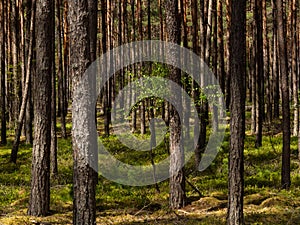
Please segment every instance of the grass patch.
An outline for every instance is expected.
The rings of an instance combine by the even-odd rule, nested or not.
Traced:
[[[193,188],[187,184],[187,194],[190,204],[180,210],[174,211],[168,210],[169,183],[165,181],[158,184],[161,193],[157,193],[154,185],[143,187],[132,187],[118,184],[108,180],[100,175],[96,191],[97,211],[97,224],[123,224],[127,225],[142,224],[226,224],[227,190],[228,157],[229,143],[229,134],[227,129],[225,138],[212,165],[204,172],[194,172],[194,161],[193,156],[186,166],[187,178],[205,197],[200,198]],[[245,188],[244,207],[246,224],[297,224],[300,219],[300,180],[297,144],[297,138],[291,138],[291,164],[292,186],[289,191],[280,190],[280,180],[282,137],[280,133],[275,135],[269,133],[263,137],[263,147],[258,149],[254,148],[255,137],[247,133],[245,141]],[[26,215],[30,191],[31,153],[32,149],[30,145],[21,144],[16,165],[9,162],[11,147],[11,141],[5,146],[0,146],[0,224],[33,224],[33,222],[48,222],[54,224],[72,224],[72,197],[73,161],[71,141],[70,137],[66,139],[58,138],[58,175],[51,180],[51,215],[43,218],[30,217]],[[149,152],[132,151],[121,143],[116,136],[100,138],[106,148],[121,161],[134,165],[150,164],[151,160]],[[158,162],[167,157],[166,143],[162,142],[154,150],[154,161]],[[149,138],[149,133],[139,138]],[[70,125],[67,132],[70,132]]]

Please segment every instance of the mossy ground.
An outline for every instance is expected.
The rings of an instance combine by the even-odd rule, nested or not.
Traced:
[[[187,179],[205,196],[200,198],[198,193],[189,185],[187,185],[187,196],[190,204],[180,210],[173,211],[168,209],[168,181],[159,183],[160,194],[156,191],[155,186],[137,187],[131,187],[118,184],[99,176],[99,183],[97,187],[97,224],[118,224],[122,225],[145,224],[226,224],[228,155],[229,143],[229,136],[228,131],[217,157],[212,164],[204,173],[194,172],[192,159],[187,166]],[[273,127],[264,131],[263,147],[255,150],[254,145],[255,138],[247,131],[245,143],[245,187],[244,208],[246,224],[300,224],[300,179],[297,143],[297,138],[292,138],[291,147],[291,167],[292,185],[290,190],[281,190],[280,180],[281,160],[281,133],[276,132]],[[21,144],[16,165],[9,163],[11,147],[11,140],[7,145],[0,148],[0,224],[24,225],[41,222],[45,224],[72,224],[72,157],[71,138],[65,139],[58,138],[58,158],[59,172],[57,177],[51,179],[51,214],[43,218],[38,218],[26,216],[30,190],[31,145]],[[148,155],[141,157],[140,152],[128,154],[128,150],[122,146],[115,136],[108,138],[103,138],[103,143],[121,160],[132,163],[139,159],[144,159],[139,163],[146,163],[150,160]],[[155,160],[159,160],[167,156],[164,143],[157,148]]]

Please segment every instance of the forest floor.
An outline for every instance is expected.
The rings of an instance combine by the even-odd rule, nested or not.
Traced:
[[[204,197],[200,197],[192,186],[187,184],[187,195],[189,203],[185,208],[173,211],[168,209],[168,180],[157,184],[160,190],[159,194],[154,186],[132,187],[123,185],[112,182],[99,175],[96,198],[97,202],[97,224],[133,225],[138,224],[160,224],[164,225],[171,224],[226,224],[228,156],[229,140],[228,131],[217,156],[212,165],[202,173],[193,171],[193,159],[186,167],[188,181],[199,190]],[[282,190],[280,186],[282,137],[280,133],[273,122],[272,127],[264,130],[263,147],[254,149],[255,137],[248,132],[246,133],[245,152],[245,187],[244,208],[246,224],[300,224],[300,170],[297,146],[297,138],[292,138],[291,145],[291,172],[292,184],[290,190]],[[58,138],[58,176],[51,178],[51,213],[48,217],[38,218],[26,216],[30,192],[31,146],[21,143],[18,155],[17,165],[9,163],[9,159],[12,145],[12,138],[6,146],[0,147],[0,225],[53,224],[72,224],[72,157],[71,138],[64,139]],[[118,142],[116,137],[103,138],[103,142],[119,158],[129,162],[141,157],[135,153],[131,153],[132,158],[125,154],[128,150]],[[166,156],[167,152],[163,144],[158,147],[155,162]],[[142,157],[146,162],[150,158]]]

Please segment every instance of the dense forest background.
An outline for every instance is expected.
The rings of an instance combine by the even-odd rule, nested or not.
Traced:
[[[128,1],[86,0],[71,1],[65,0],[0,0],[0,111],[1,122],[0,177],[0,224],[69,224],[144,224],[300,224],[300,174],[299,90],[300,64],[300,20],[298,0],[173,0],[132,0]],[[99,138],[110,152],[118,159],[129,164],[149,164],[153,166],[155,181],[155,164],[170,155],[170,180],[143,187],[131,187],[110,181],[96,172],[80,154],[95,155],[94,149],[88,146],[94,128],[89,128],[88,116],[89,112],[76,89],[85,72],[97,58],[118,46],[128,43],[143,40],[161,40],[178,44],[194,52],[207,64],[219,83],[225,100],[227,126],[224,140],[213,163],[203,173],[197,170],[210,134],[219,128],[215,126],[219,115],[217,107],[209,107],[210,103],[197,83],[187,74],[172,66],[156,62],[140,62],[125,67],[114,74],[101,91],[94,111]],[[135,104],[129,115],[131,132],[140,139],[153,139],[151,119],[157,117],[162,118],[169,128],[163,142],[149,152],[134,152],[118,140],[111,126],[111,112],[115,98],[122,89],[139,78],[156,76],[166,78],[179,84],[194,101],[199,117],[199,139],[195,141],[195,156],[183,167],[183,147],[180,143],[181,122],[174,106],[164,99],[148,96]],[[175,62],[179,59],[169,51],[161,55],[167,54]],[[106,70],[114,66],[114,60],[109,59]]]

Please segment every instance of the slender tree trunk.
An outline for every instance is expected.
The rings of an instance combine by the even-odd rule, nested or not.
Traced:
[[[113,82],[111,81],[112,80],[108,81],[104,89],[103,103],[104,113],[104,131],[106,136],[109,136],[110,134],[110,103],[112,92],[111,83]],[[108,23],[107,30],[107,35],[108,39],[107,40],[107,44],[109,47],[109,49],[111,49],[113,45],[112,40],[112,16],[112,5],[111,1],[106,1],[107,7],[106,6],[107,11],[107,15],[106,13],[107,19],[107,25]],[[109,57],[108,65],[107,69],[110,69],[110,66],[113,65],[113,62],[111,58]],[[106,49],[103,49],[103,51],[105,50],[106,52]],[[104,24],[103,27],[104,28],[105,28]]]
[[[135,10],[135,1],[133,0],[131,0],[131,13],[132,19],[131,17],[132,25],[132,37],[133,35],[132,41],[135,42],[136,40],[136,27]],[[132,132],[135,132],[137,128],[137,112],[135,108],[132,109],[131,118],[132,116],[131,124],[132,128]],[[136,66],[135,64],[131,66],[133,70],[132,72],[133,76],[131,78],[132,80],[135,79],[136,71]],[[131,95],[132,101],[135,102],[136,102],[136,97]],[[132,55],[131,57],[133,57]]]
[[[284,15],[285,13],[283,9],[283,0],[276,0],[276,9],[277,14],[276,14],[278,34],[278,57],[280,66],[281,82],[282,104],[282,120],[283,140],[282,157],[282,161],[281,182],[282,188],[288,189],[291,183],[290,176],[290,114],[289,95],[288,72],[287,49],[285,31],[286,31],[284,21]]]
[[[199,26],[198,23],[198,7],[197,0],[193,0],[191,1],[192,13],[192,25],[193,23],[192,30],[192,41],[193,45],[192,48],[194,53],[198,55],[200,54],[199,43],[198,30]],[[195,165],[196,169],[198,168],[201,158],[201,147],[200,138],[196,139],[198,140],[194,140],[195,144]],[[198,102],[199,100],[200,93],[199,92],[199,87],[193,79],[193,96],[194,102]],[[199,113],[200,111],[200,105],[196,103],[196,108]],[[199,125],[197,124],[194,128],[194,133],[198,128],[199,130]]]
[[[227,224],[230,225],[244,224],[243,208],[244,186],[244,158],[243,154],[244,148],[245,126],[245,90],[246,68],[246,1],[232,0],[231,5],[231,11],[230,40],[230,59],[231,81],[231,107],[230,130],[231,134],[230,141],[229,164],[229,175],[228,179],[229,185],[228,203],[229,203],[227,218]]]
[[[256,69],[257,73],[256,78],[256,85],[257,89],[256,94],[257,92],[256,101],[257,112],[256,114],[257,118],[256,121],[257,121],[256,126],[257,126],[256,131],[256,136],[255,147],[258,148],[262,146],[262,130],[264,102],[263,84],[264,80],[264,76],[263,47],[262,49],[263,43],[262,22],[262,1],[260,0],[255,0],[255,11],[256,39],[256,47],[255,45],[256,51]]]
[[[277,21],[276,4],[276,0],[272,0],[273,16],[273,67],[273,80],[274,106],[274,119],[280,118],[279,117],[279,111],[280,113],[279,104],[280,97],[279,78],[279,64],[277,55],[279,54],[278,45],[278,34]]]
[[[211,50],[211,36],[212,30],[211,32],[212,26],[211,28],[212,20],[212,0],[208,0],[210,1],[201,1],[200,4],[200,9],[201,13],[200,20],[200,31],[202,35],[200,42],[201,57],[205,62],[208,66],[210,64]],[[207,127],[208,117],[208,103],[206,99],[200,97],[199,102],[200,106],[199,105],[200,121],[200,126],[199,139],[197,148],[199,148],[200,154],[204,150],[206,142]],[[204,82],[200,76],[200,81],[202,85]],[[196,158],[198,162],[197,157],[198,159],[200,158],[199,154]],[[199,93],[199,97],[202,94],[200,93]]]
[[[54,62],[52,70],[51,83],[52,87],[51,92],[51,145],[50,147],[51,173],[56,176],[58,174],[57,155],[57,135],[56,112],[57,114],[56,105],[57,101],[56,100],[57,93],[56,92],[56,80],[55,61],[55,52],[53,58],[54,56],[53,63]],[[55,51],[55,35],[53,35],[52,40],[52,48]],[[55,27],[55,19],[53,19],[54,23],[53,27],[54,25]],[[54,10],[55,8],[55,3],[53,3],[54,5]]]
[[[34,141],[32,157],[32,165],[31,192],[30,196],[28,214],[32,216],[45,216],[49,213],[50,199],[50,151],[51,129],[51,80],[53,72],[54,60],[54,45],[53,41],[54,37],[54,4],[52,0],[37,0],[36,17],[39,22],[38,26],[36,26],[36,34],[37,72],[34,81],[34,90],[39,90],[34,92],[34,126],[35,130],[34,135]]]
[[[256,53],[256,31],[252,26],[253,36],[253,44],[250,43],[250,48],[249,59],[250,57],[249,67],[250,79],[249,79],[251,83],[251,98],[252,102],[251,113],[251,133],[252,135],[257,133],[257,127],[258,129],[257,122],[257,117],[258,119],[257,112],[258,112],[257,107],[257,86],[256,59],[257,58]]]
[[[20,33],[19,35],[20,31],[19,21],[17,0],[10,0],[11,4],[11,20],[12,20],[10,24],[11,26],[11,39],[12,61],[12,76],[13,80],[12,84],[13,88],[12,114],[12,119],[14,123],[14,128],[17,129],[17,122],[19,115],[20,106],[21,94],[22,96],[21,87],[20,67],[19,63],[20,57],[19,58],[20,50],[20,45],[19,47],[20,39]]]
[[[226,51],[225,50],[227,59],[225,63],[226,63],[226,72],[227,76],[226,83],[226,93],[225,97],[226,105],[226,109],[229,110],[230,108],[230,104],[231,100],[230,99],[231,95],[230,91],[231,93],[231,77],[230,64],[229,60],[230,56],[229,48],[229,44],[227,44]],[[229,43],[230,30],[231,18],[231,1],[233,0],[226,0],[226,13],[227,11],[226,18],[227,30],[226,35],[227,43]]]
[[[218,27],[217,8],[217,1],[219,0],[213,0],[212,3],[212,16],[213,18],[212,23],[213,33],[212,52],[212,60],[213,72],[217,79],[220,79],[218,72],[218,50],[219,52],[218,45]],[[213,113],[212,117],[213,121],[213,130],[216,131],[219,129],[218,126],[218,109],[217,104],[213,104],[212,109],[213,107]]]
[[[290,26],[291,32],[291,42],[292,48],[291,46],[292,51],[291,68],[292,73],[293,89],[293,112],[294,116],[293,127],[293,136],[298,136],[299,128],[299,106],[298,108],[299,102],[299,90],[298,92],[299,86],[299,77],[297,74],[298,71],[297,66],[297,59],[298,61],[297,52],[297,0],[292,0],[291,3],[291,10],[290,8],[291,14],[291,28]]]
[[[0,9],[1,14],[0,23],[0,57],[1,77],[1,144],[6,145],[7,141],[6,130],[6,78],[6,63],[5,65],[6,53],[5,49],[6,37],[5,20],[6,16],[5,14],[5,10],[6,4],[5,6],[5,1],[1,1],[0,5],[1,11]]]
[[[225,66],[225,62],[224,57],[225,59],[224,50],[224,36],[223,17],[223,0],[218,0],[217,5],[217,10],[218,26],[217,24],[218,32],[218,53],[219,69],[218,74],[220,86],[223,93],[225,96],[225,83],[226,77]]]
[[[35,31],[34,33],[35,23],[35,7],[33,3],[31,15],[30,34],[31,34],[29,46],[29,51],[27,60],[27,64],[25,74],[26,81],[25,82],[24,93],[21,106],[19,117],[17,121],[17,126],[15,134],[15,137],[12,149],[10,161],[16,163],[18,150],[20,139],[23,123],[23,122],[25,115],[28,98],[29,93],[30,89],[31,73],[32,66],[33,46],[34,37]]]
[[[64,101],[64,106],[65,107],[61,108],[63,117],[66,117],[68,108],[69,90],[68,80],[69,74],[69,58],[70,54],[69,41],[70,43],[69,35],[70,37],[69,28],[69,22],[68,18],[69,8],[69,2],[68,0],[64,0],[64,10],[63,21],[64,19],[63,28],[64,32],[63,49],[63,90],[64,92],[62,96],[62,101]]]
[[[137,5],[138,23],[138,27],[140,39],[141,41],[144,39],[143,36],[143,15],[142,4],[142,0],[137,0]],[[146,122],[145,107],[145,103],[146,102],[142,101],[140,107],[140,120],[141,134],[145,134],[146,132]],[[142,77],[142,71],[143,63],[139,63],[138,68],[139,77]]]
[[[265,119],[270,123],[273,117],[272,102],[271,83],[270,64],[270,56],[269,37],[268,25],[267,6],[267,1],[263,0],[262,3],[263,31],[263,41],[264,69],[264,75],[266,86],[266,114]]]
[[[62,32],[62,25],[61,8],[62,4],[61,0],[57,0],[56,3],[56,7],[57,15],[56,13],[57,19],[57,31],[58,35],[57,44],[57,50],[58,66],[57,70],[58,78],[58,110],[57,114],[60,118],[61,128],[61,134],[62,138],[66,138],[67,136],[66,130],[65,111],[66,106],[65,105],[65,89],[64,74],[65,76],[63,64],[62,42],[62,38],[63,38],[61,34]]]

